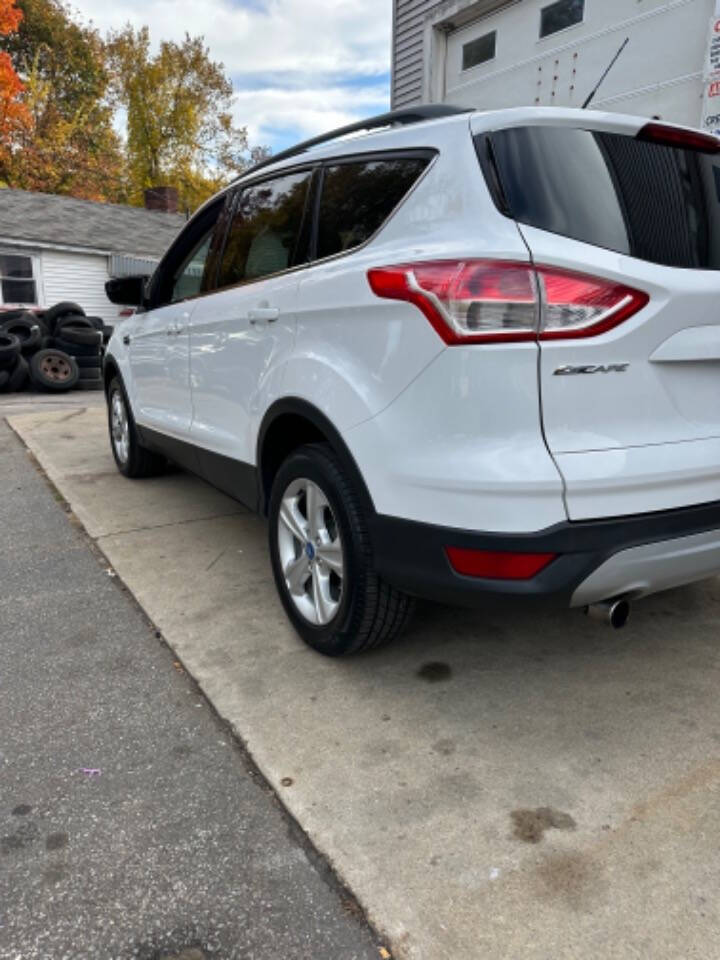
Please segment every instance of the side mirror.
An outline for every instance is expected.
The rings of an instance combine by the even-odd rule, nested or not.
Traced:
[[[106,282],[105,287],[106,295],[112,303],[124,306],[132,306],[137,307],[142,306],[145,300],[146,288],[149,276],[129,276],[120,278],[115,278]]]

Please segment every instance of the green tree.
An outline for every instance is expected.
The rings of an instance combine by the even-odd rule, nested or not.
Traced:
[[[111,71],[114,93],[127,118],[126,143],[129,199],[141,204],[145,188],[170,184],[178,188],[182,205],[193,209],[246,166],[249,154],[246,128],[234,126],[232,119],[232,84],[225,75],[223,65],[212,61],[202,38],[186,35],[183,42],[162,41],[156,54],[151,51],[149,32],[146,27],[137,31],[129,24],[124,30],[110,34],[107,43],[107,61]]]

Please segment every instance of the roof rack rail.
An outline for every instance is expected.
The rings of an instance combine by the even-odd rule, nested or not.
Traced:
[[[441,104],[425,104],[413,107],[392,111],[344,126],[302,142],[277,154],[271,156],[250,167],[241,174],[239,179],[277,162],[299,155],[316,146],[342,137],[355,132],[368,131],[394,125],[408,125],[458,114],[474,112],[472,108]]]

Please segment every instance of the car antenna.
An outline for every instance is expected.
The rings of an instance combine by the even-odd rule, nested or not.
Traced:
[[[629,42],[629,36],[624,41],[597,83],[583,104],[581,108],[586,110],[594,98],[599,88],[616,62]]]

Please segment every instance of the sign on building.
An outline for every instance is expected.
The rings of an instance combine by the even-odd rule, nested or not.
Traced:
[[[704,67],[704,90],[702,124],[704,129],[720,137],[720,0],[716,0],[715,15],[710,22],[706,56]]]

